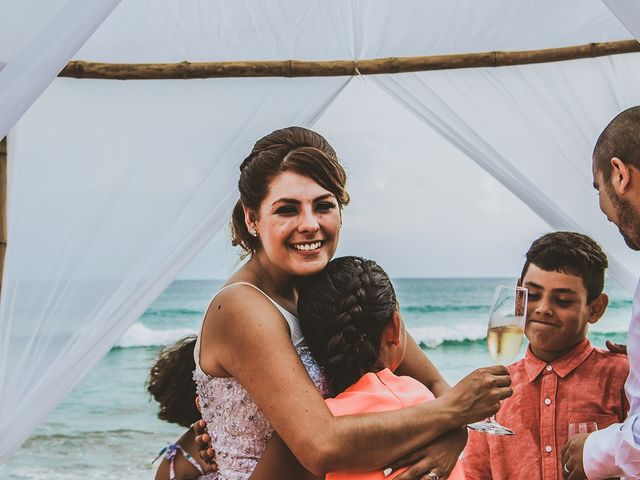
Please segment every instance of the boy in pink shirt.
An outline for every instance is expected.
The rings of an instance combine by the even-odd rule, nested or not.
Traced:
[[[571,423],[595,422],[599,430],[624,419],[628,410],[628,404],[624,392],[624,383],[628,373],[628,361],[626,356],[594,348],[586,337],[589,325],[597,322],[603,315],[608,303],[607,295],[603,291],[607,259],[599,246],[588,236],[571,232],[556,232],[545,235],[532,243],[519,282],[530,291],[525,334],[530,343],[524,358],[508,367],[512,380],[513,396],[503,402],[496,416],[498,421],[515,432],[514,436],[496,436],[470,431],[463,458],[464,469],[468,480],[510,480],[514,479],[559,480],[563,478],[561,451],[568,438],[568,428]]]

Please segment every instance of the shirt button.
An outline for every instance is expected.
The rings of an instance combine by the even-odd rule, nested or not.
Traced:
[[[551,399],[547,398],[544,401],[545,405],[549,406],[552,402]]]
[[[552,451],[552,447],[548,445],[545,447],[545,451],[548,453],[550,453]]]
[[[553,369],[554,368],[550,365],[547,365],[546,368],[547,371],[552,371]]]

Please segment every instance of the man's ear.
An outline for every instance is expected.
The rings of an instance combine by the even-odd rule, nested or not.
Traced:
[[[393,313],[392,320],[386,325],[384,329],[383,334],[384,341],[390,344],[397,345],[401,342],[402,324],[399,311],[395,310]]]
[[[624,194],[629,189],[631,182],[631,170],[623,161],[616,157],[611,158],[611,184],[617,194]]]
[[[606,293],[602,293],[592,301],[589,305],[589,316],[588,323],[594,324],[602,317],[608,305],[608,297]]]

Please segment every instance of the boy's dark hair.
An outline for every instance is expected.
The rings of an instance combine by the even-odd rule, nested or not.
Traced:
[[[604,276],[608,263],[607,258],[599,245],[587,235],[574,232],[561,231],[546,234],[534,241],[526,254],[526,260],[520,278],[523,280],[531,263],[546,271],[555,271],[581,277],[587,292],[587,302],[590,303],[602,293],[604,286]]]
[[[160,405],[158,417],[162,420],[180,425],[187,428],[202,417],[195,404],[196,385],[193,379],[193,372],[195,368],[194,351],[196,336],[188,336],[178,341],[175,345],[166,347],[160,351],[157,361],[151,369],[146,385],[147,390]]]
[[[305,279],[302,283],[298,301],[298,311],[304,336],[313,356],[324,369],[333,392],[339,393],[357,381],[361,376],[370,371],[376,371],[375,364],[378,358],[383,329],[390,322],[397,307],[396,294],[388,276],[374,261],[352,256],[333,259],[323,271]]]

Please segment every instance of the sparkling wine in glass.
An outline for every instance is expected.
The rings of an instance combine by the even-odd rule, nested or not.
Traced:
[[[526,288],[515,286],[501,285],[496,288],[494,300],[490,311],[487,335],[487,344],[489,352],[496,363],[506,365],[514,359],[520,350],[524,335],[524,329],[527,307],[528,292]],[[497,435],[514,435],[513,431],[499,424],[496,420],[495,415],[483,422],[478,422],[468,425],[469,428],[485,433]]]
[[[570,423],[568,427],[568,439],[572,438],[578,434],[586,433],[590,433],[594,432],[598,430],[597,423],[595,422],[581,422],[577,423]]]

